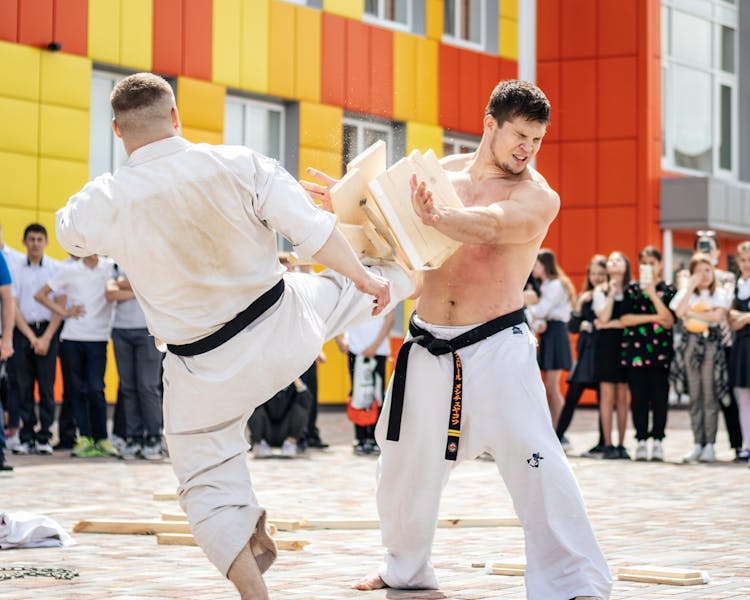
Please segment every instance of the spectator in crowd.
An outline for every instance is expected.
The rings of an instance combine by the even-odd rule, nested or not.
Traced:
[[[326,363],[327,358],[325,353],[322,349],[316,360],[300,377],[307,387],[310,394],[310,407],[307,425],[302,439],[298,445],[311,448],[324,449],[330,446],[321,439],[319,429],[317,425],[318,407],[318,365]]]
[[[719,241],[714,231],[709,230],[705,231],[698,231],[694,244],[694,250],[708,255],[714,268],[714,273],[718,287],[723,288],[730,301],[734,294],[735,286],[735,275],[731,272],[718,268],[720,253]],[[726,403],[720,403],[720,408],[723,414],[730,446],[735,452],[735,460],[745,461],[740,455],[743,442],[737,403],[730,385]],[[723,320],[719,325],[722,336],[722,345],[725,355],[726,363],[729,364],[731,359],[732,333],[727,320]]]
[[[380,449],[375,439],[375,428],[384,397],[387,360],[390,354],[390,334],[394,321],[393,311],[348,329],[345,335],[336,337],[337,347],[347,355],[351,385],[349,415],[354,421],[355,434],[354,453],[358,455],[379,454]],[[369,423],[365,413],[372,416]],[[365,421],[359,421],[358,416],[365,418]]]
[[[596,315],[595,326],[597,330],[597,346],[595,366],[595,377],[600,383],[600,410],[605,446],[604,459],[629,459],[630,457],[624,446],[624,441],[628,415],[628,397],[627,372],[621,364],[621,355],[623,343],[623,325],[620,318],[623,313],[624,291],[631,279],[631,268],[629,260],[622,252],[614,251],[607,258],[607,281],[594,290],[592,307]],[[617,411],[618,446],[614,446],[612,442],[613,410]]]
[[[15,303],[13,299],[11,283],[12,283],[11,274],[4,254],[0,254],[0,375],[0,387],[7,389],[7,371],[6,367],[7,361],[13,354],[13,336]],[[2,420],[4,401],[7,394],[3,392],[0,396],[0,471],[12,470],[14,468],[6,463],[4,451],[6,446],[6,442]]]
[[[58,331],[62,319],[60,314],[65,314],[63,299],[49,300],[49,305],[57,306],[60,312],[51,312],[47,305],[40,304],[35,298],[35,294],[43,284],[55,275],[60,263],[44,255],[48,243],[47,230],[37,222],[26,226],[23,239],[27,252],[26,260],[17,265],[14,274],[14,292],[17,302],[15,318],[14,345],[14,372],[18,393],[22,425],[19,444],[14,440],[11,447],[15,454],[28,454],[34,452],[48,455],[53,453],[50,430],[55,418],[54,387],[58,349]],[[39,420],[36,416],[34,394],[35,383],[39,392]],[[37,422],[41,426],[36,430]]]
[[[734,387],[734,393],[738,406],[744,445],[738,454],[738,459],[750,461],[750,241],[744,241],[738,245],[736,257],[740,273],[729,318],[730,325],[734,333],[734,341],[731,354],[730,373],[730,387]]]
[[[726,317],[730,301],[724,289],[717,284],[711,259],[707,254],[697,253],[692,258],[689,264],[690,277],[670,303],[670,307],[682,321],[685,330],[675,354],[671,374],[676,391],[680,393],[686,391],[690,397],[690,417],[694,440],[693,449],[683,457],[683,462],[714,462],[719,404],[728,401],[728,374],[720,324]]]
[[[79,434],[79,439],[72,451],[74,457],[118,456],[117,451],[107,436],[107,412],[104,394],[104,378],[106,366],[107,344],[111,334],[115,304],[107,301],[105,294],[106,283],[112,276],[114,265],[113,260],[93,254],[64,266],[40,288],[35,297],[41,303],[65,319],[60,338],[64,340],[63,351],[70,370],[70,386]],[[51,302],[48,296],[51,291],[72,302],[72,309]]]
[[[163,457],[161,441],[163,423],[162,416],[162,400],[160,385],[162,353],[156,348],[155,340],[149,333],[144,315],[125,275],[116,266],[114,276],[107,281],[106,298],[107,302],[116,302],[115,318],[112,331],[112,338],[119,379],[118,400],[124,417],[126,446],[119,452],[123,459],[143,458],[149,460],[157,460]]]
[[[311,396],[308,389],[302,380],[298,378],[290,385],[276,394],[269,400],[255,409],[248,422],[250,430],[254,457],[258,459],[273,457],[272,447],[280,447],[280,457],[285,458],[295,458],[300,450],[298,443],[302,437],[308,420]]]
[[[675,318],[668,306],[677,292],[673,285],[663,282],[661,253],[654,246],[646,246],[639,255],[639,281],[630,283],[625,289],[623,306],[620,321],[625,326],[622,364],[627,369],[633,422],[636,432],[637,446],[634,459],[641,461],[648,460],[648,437],[652,438],[651,460],[662,461],[664,457],[662,444],[667,420],[669,385],[668,375],[673,353],[672,330]],[[649,431],[649,411],[652,415],[652,425]]]
[[[594,327],[596,316],[592,308],[593,290],[606,281],[606,256],[597,254],[592,257],[586,270],[586,279],[583,290],[577,297],[568,325],[570,333],[578,334],[576,345],[576,361],[567,380],[568,386],[563,407],[556,428],[557,435],[567,452],[570,445],[564,434],[571,423],[574,412],[583,393],[587,389],[596,390],[598,400],[599,386],[595,376],[596,331]],[[602,433],[596,446],[587,452],[587,456],[602,455],[605,447]],[[601,422],[599,418],[599,427],[601,431]]]
[[[572,305],[575,300],[575,290],[570,280],[557,264],[554,253],[550,249],[543,248],[538,251],[536,262],[533,269],[533,275],[539,284],[540,294],[538,303],[529,307],[534,320],[536,330],[540,337],[538,359],[552,420],[553,426],[557,424],[563,404],[563,399],[560,389],[560,374],[562,370],[570,370],[572,363],[570,340],[567,327],[571,312]]]

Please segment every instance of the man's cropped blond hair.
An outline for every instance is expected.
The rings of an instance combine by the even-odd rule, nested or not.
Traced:
[[[167,81],[158,75],[143,72],[129,76],[119,82],[112,91],[110,99],[115,118],[122,129],[140,128],[155,119],[168,118],[174,103],[174,95],[172,89]]]

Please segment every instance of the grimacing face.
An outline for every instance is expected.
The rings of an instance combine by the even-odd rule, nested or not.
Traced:
[[[538,153],[547,128],[546,124],[540,122],[527,120],[522,117],[518,116],[503,123],[502,127],[496,125],[493,132],[491,142],[491,149],[495,166],[510,175],[520,175],[525,171],[528,165]]]

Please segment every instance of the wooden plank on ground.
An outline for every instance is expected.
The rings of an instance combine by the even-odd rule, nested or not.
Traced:
[[[178,511],[163,511],[161,514],[161,520],[166,521],[187,521],[187,516],[184,512]]]
[[[506,559],[494,561],[487,566],[487,564],[483,562],[478,562],[472,563],[472,567],[477,568],[484,568],[487,573],[496,575],[517,576],[523,576],[525,573],[526,564],[524,559],[520,558],[521,559]]]
[[[157,535],[157,543],[164,545],[183,545],[196,546],[197,544],[193,536],[189,534],[173,534],[165,533]],[[290,539],[275,539],[274,542],[279,550],[296,551],[301,550],[310,543],[308,540]]]
[[[638,566],[624,567],[619,568],[617,576],[619,580],[670,585],[697,585],[709,583],[710,579],[708,572],[694,569],[684,569],[669,567],[661,567],[645,565],[636,565]]]
[[[274,519],[268,519],[268,524],[275,526],[278,531],[294,531],[299,529],[303,527],[304,520],[298,519]]]
[[[329,518],[327,519],[302,519],[298,521],[287,521],[274,519],[268,522],[278,525],[279,530],[310,529],[377,529],[381,526],[378,518],[351,519]],[[437,526],[441,528],[497,527],[514,526],[520,525],[516,516],[504,517],[467,517],[443,517],[439,518]]]
[[[175,492],[159,491],[155,491],[153,494],[153,500],[162,501],[174,501],[178,500],[178,496]]]
[[[438,519],[438,528],[459,528],[482,527],[497,527],[520,526],[520,522],[517,517],[513,516],[507,517],[442,517]]]
[[[139,520],[112,519],[108,520],[80,520],[74,527],[74,532],[85,533],[126,534],[137,535],[151,535],[161,533],[190,533],[191,529],[187,522],[152,520]]]

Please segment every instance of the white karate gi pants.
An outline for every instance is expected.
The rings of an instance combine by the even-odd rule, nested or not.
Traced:
[[[372,297],[358,292],[350,280],[329,271],[322,274],[289,273],[285,275],[286,289],[281,299],[261,317],[237,335],[216,349],[194,357],[182,357],[167,352],[164,364],[164,425],[173,469],[179,480],[178,498],[187,515],[195,539],[216,567],[225,575],[236,557],[252,536],[259,520],[265,513],[254,495],[246,460],[248,445],[244,433],[247,420],[255,408],[288,385],[314,362],[324,342],[350,327],[370,318],[373,306]],[[405,272],[395,265],[369,267],[391,281],[391,307],[413,292],[413,284]]]
[[[484,451],[490,452],[510,493],[525,534],[527,567],[525,581],[529,600],[567,600],[581,594],[608,599],[612,586],[610,571],[594,537],[576,481],[552,427],[551,419],[536,359],[536,342],[525,324],[503,330],[485,340],[457,351],[462,362],[463,404],[458,459],[454,462],[444,459],[453,382],[453,355],[434,356],[415,343],[410,350],[399,442],[386,440],[391,389],[375,434],[382,451],[379,461],[377,499],[383,543],[387,550],[378,574],[392,588],[435,589],[439,585],[430,558],[442,491],[453,468],[462,460],[472,459]],[[418,320],[418,324],[438,338],[450,339],[472,328],[435,326]]]

